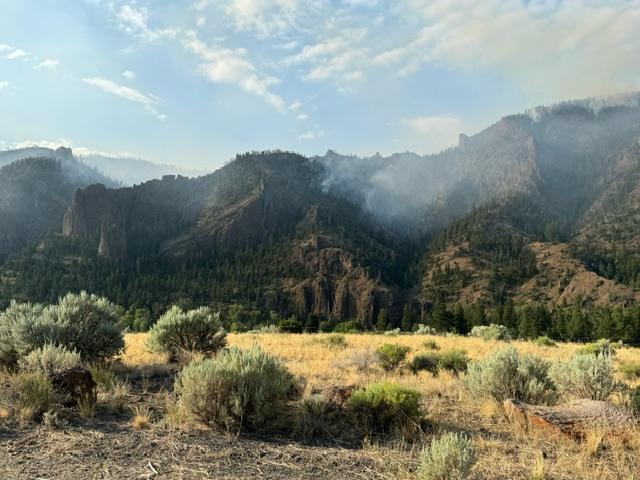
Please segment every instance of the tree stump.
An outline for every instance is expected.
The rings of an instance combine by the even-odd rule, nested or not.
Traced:
[[[604,435],[610,438],[615,437],[625,440],[630,438],[639,427],[637,419],[629,412],[608,402],[583,399],[556,406],[537,406],[528,404],[515,399],[509,399],[504,402],[504,406],[507,417],[513,422],[519,424],[527,430],[532,427],[536,427],[564,434],[574,438],[582,438],[590,431],[595,429],[601,430]]]

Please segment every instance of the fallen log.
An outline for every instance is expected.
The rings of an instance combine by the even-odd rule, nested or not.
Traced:
[[[505,412],[510,421],[520,424],[526,430],[536,427],[564,434],[574,438],[584,438],[589,431],[599,430],[608,438],[614,437],[626,440],[630,439],[640,426],[637,419],[629,412],[608,402],[585,399],[572,401],[558,406],[541,406],[531,405],[515,399],[509,399],[504,402]]]

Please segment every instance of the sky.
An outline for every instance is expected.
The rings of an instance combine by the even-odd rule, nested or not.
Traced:
[[[413,151],[423,154],[436,152],[456,143],[460,133],[474,134],[504,115],[563,100],[640,90],[640,0],[95,0],[0,0],[0,150],[28,145],[71,146],[78,153],[100,152],[131,156],[193,168],[217,168],[240,152],[283,148],[307,155],[322,154],[328,149],[361,155]]]

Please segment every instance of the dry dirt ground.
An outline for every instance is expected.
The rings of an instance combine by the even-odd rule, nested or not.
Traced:
[[[120,479],[312,479],[317,480],[362,479],[415,480],[419,450],[437,433],[447,431],[464,432],[473,442],[478,457],[470,479],[571,480],[640,480],[640,438],[630,444],[608,443],[596,432],[582,443],[544,433],[524,432],[508,422],[499,405],[470,398],[461,385],[461,379],[445,373],[436,378],[425,372],[415,375],[405,372],[386,373],[378,370],[362,373],[345,366],[345,361],[356,352],[370,351],[383,343],[399,343],[411,347],[411,356],[424,351],[425,340],[434,341],[441,349],[464,348],[471,358],[481,358],[505,343],[457,337],[347,335],[348,347],[336,350],[318,342],[318,335],[229,335],[230,344],[245,348],[256,342],[283,360],[293,373],[306,379],[309,387],[336,385],[363,385],[378,381],[392,381],[422,391],[429,428],[420,444],[377,444],[373,442],[306,444],[292,440],[283,434],[233,436],[191,424],[182,426],[170,421],[173,414],[170,391],[177,369],[144,349],[145,335],[127,336],[127,350],[116,372],[120,382],[127,382],[127,391],[118,398],[113,392],[99,394],[98,405],[92,417],[82,419],[77,412],[60,414],[61,422],[52,428],[42,425],[3,422],[0,411],[0,479],[51,480]],[[569,358],[578,345],[560,344],[556,348],[540,347],[529,342],[510,342],[523,353],[534,353],[554,361]],[[640,361],[640,349],[620,349],[615,364]],[[146,425],[133,425],[138,412],[149,412]]]

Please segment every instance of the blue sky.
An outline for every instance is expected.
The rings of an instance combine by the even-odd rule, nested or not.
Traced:
[[[640,0],[395,0],[0,0],[0,150],[34,143],[72,146],[79,152],[97,151],[135,155],[155,161],[200,168],[216,168],[240,151],[282,148],[308,154],[324,153],[327,149],[364,155],[411,150],[420,153],[435,152],[456,142],[459,132],[474,133],[504,115],[559,100],[637,90],[640,79]]]

